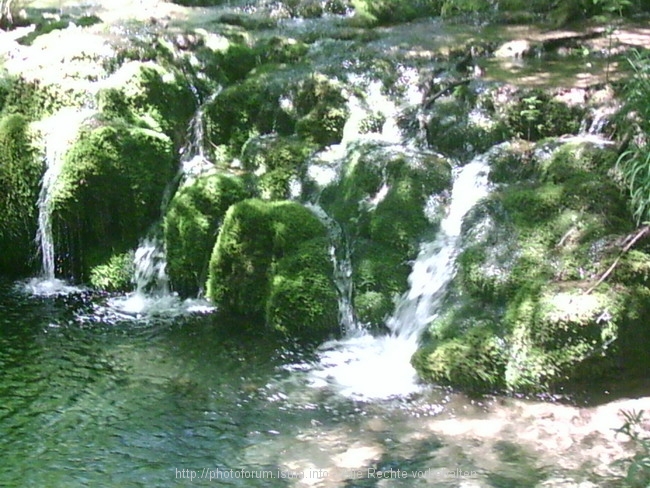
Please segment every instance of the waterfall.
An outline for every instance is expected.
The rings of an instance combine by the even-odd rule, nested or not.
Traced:
[[[319,350],[319,365],[311,373],[312,386],[332,386],[344,395],[359,399],[387,398],[412,394],[419,389],[415,371],[410,363],[411,357],[416,350],[420,336],[436,315],[446,288],[455,275],[456,269],[455,261],[460,245],[461,228],[464,217],[478,201],[488,195],[489,188],[488,181],[490,150],[456,171],[448,212],[434,241],[422,245],[409,277],[409,289],[397,302],[394,314],[385,322],[391,333],[376,337],[363,330],[354,331],[342,339],[326,342]]]
[[[30,292],[37,295],[45,295],[67,293],[79,290],[66,284],[56,278],[55,253],[55,246],[52,227],[53,197],[55,193],[55,187],[63,167],[65,154],[70,146],[74,141],[83,122],[89,118],[93,112],[88,109],[64,108],[54,115],[35,124],[36,129],[41,133],[44,144],[44,155],[45,171],[43,175],[37,204],[38,212],[38,226],[36,240],[41,258],[41,276],[28,281],[27,287]]]
[[[330,257],[333,265],[334,273],[334,280],[338,294],[338,298],[339,324],[343,333],[350,333],[357,329],[357,324],[353,306],[352,295],[353,297],[352,265],[349,244],[345,239],[342,228],[334,219],[330,217],[322,207],[318,204],[306,203],[305,207],[312,211],[327,228],[330,241]]]
[[[181,166],[180,170],[182,177],[197,176],[206,172],[214,168],[213,163],[208,160],[205,147],[205,110],[219,95],[222,90],[221,86],[205,100],[201,102],[197,93],[197,99],[198,107],[188,125],[187,142],[184,147],[180,150],[181,162]]]
[[[169,281],[166,272],[166,257],[162,243],[157,238],[144,238],[135,253],[134,260],[136,293],[157,296],[164,296],[169,294]]]
[[[166,271],[167,260],[164,244],[159,237],[144,237],[134,253],[134,278],[135,290],[126,296],[113,298],[108,301],[108,306],[122,318],[144,318],[158,316],[175,316],[180,314],[198,312],[209,312],[214,308],[205,301],[189,299],[181,301],[176,294],[170,292],[169,281]],[[177,188],[184,183],[187,178],[199,176],[214,168],[213,164],[207,158],[205,147],[205,127],[204,120],[206,107],[220,94],[221,87],[202,103],[196,89],[192,86],[198,104],[198,108],[188,124],[186,144],[179,150],[180,164],[178,173],[165,190],[161,203],[161,219],[163,218]]]

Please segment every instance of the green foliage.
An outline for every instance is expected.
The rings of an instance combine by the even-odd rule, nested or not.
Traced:
[[[445,3],[451,3],[447,0],[418,0],[406,2],[398,0],[351,0],[355,10],[358,22],[369,26],[380,25],[386,25],[409,21],[424,17],[436,16],[440,14],[442,8]]]
[[[0,262],[0,273],[12,276],[17,276],[28,271],[30,267],[30,260],[35,253],[33,242],[36,231],[36,204],[38,197],[40,179],[43,171],[43,167],[32,144],[32,140],[27,119],[18,113],[0,118],[0,186],[3,190],[0,194]]]
[[[230,206],[250,196],[241,180],[237,178],[224,175],[208,175],[199,177],[180,188],[174,195],[164,219],[164,227],[165,247],[167,251],[167,270],[173,289],[183,296],[193,296],[203,289],[206,281],[208,264],[212,250],[216,241],[218,231],[226,212]]]
[[[56,234],[57,254],[72,261],[66,262],[66,273],[82,279],[86,278],[90,268],[107,262],[110,256],[134,248],[139,238],[159,216],[160,204],[165,186],[173,175],[173,148],[169,138],[154,131],[117,124],[84,129],[66,155],[61,174],[53,190],[53,226]]]
[[[634,72],[633,76],[629,79],[623,94],[623,98],[626,102],[620,115],[623,124],[628,125],[627,130],[636,132],[637,136],[632,141],[628,150],[621,154],[617,163],[618,168],[622,175],[623,180],[629,191],[632,214],[637,224],[650,221],[650,144],[648,140],[650,132],[650,56],[647,52],[635,52],[633,58],[629,60]]]
[[[632,488],[647,488],[650,484],[650,435],[644,425],[647,421],[644,410],[621,410],[620,412],[623,416],[625,421],[621,427],[615,429],[615,432],[625,437],[626,441],[630,442],[633,446],[635,453],[632,458],[615,462],[616,464],[624,466],[626,470],[625,482],[627,487]]]
[[[133,287],[133,278],[135,269],[134,260],[134,254],[131,250],[123,253],[112,255],[105,264],[98,265],[91,268],[89,274],[89,283],[96,289],[109,292],[125,292],[130,291]]]

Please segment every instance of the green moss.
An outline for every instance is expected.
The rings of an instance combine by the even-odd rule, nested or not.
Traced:
[[[543,146],[549,158],[534,162],[525,173],[527,180],[500,188],[470,213],[462,251],[458,260],[459,271],[453,285],[453,303],[431,326],[426,344],[413,362],[426,379],[474,389],[506,388],[515,391],[544,391],[569,381],[594,381],[613,371],[627,353],[639,358],[640,352],[629,339],[633,333],[643,337],[640,324],[626,309],[629,293],[624,286],[601,287],[589,294],[584,293],[607,268],[614,258],[606,245],[612,236],[631,231],[622,196],[610,174],[613,163],[611,152],[590,145],[560,144],[555,141]],[[629,287],[645,283],[647,258],[640,250],[622,259],[620,273],[609,279]],[[493,363],[490,371],[486,371],[489,354],[474,355],[471,351],[483,351],[484,344],[472,334],[476,327],[487,327],[501,342],[503,361]],[[519,161],[510,159],[503,168],[519,169]],[[630,302],[630,308],[641,316],[643,308]],[[626,340],[622,340],[621,330],[626,330]],[[492,344],[488,335],[486,344]]]
[[[291,135],[294,131],[296,117],[279,106],[279,101],[286,87],[266,74],[261,74],[248,78],[239,84],[225,89],[214,101],[206,107],[206,135],[213,145],[223,147],[227,158],[238,157],[246,142],[253,137],[264,134],[277,133],[281,135]]]
[[[490,171],[489,178],[492,183],[511,183],[524,181],[530,179],[535,176],[537,171],[535,163],[532,157],[532,144],[523,142],[516,143],[509,143],[507,147],[492,158],[490,162]]]
[[[535,141],[543,138],[577,133],[584,115],[584,108],[576,106],[570,106],[558,100],[553,99],[546,93],[540,90],[532,90],[519,95],[517,102],[509,106],[506,113],[506,124],[513,133],[525,139]]]
[[[491,327],[485,326],[475,326],[461,337],[451,339],[435,345],[420,349],[413,357],[412,362],[415,368],[424,379],[437,384],[452,385],[471,391],[492,391],[503,387],[504,372],[506,368],[506,358],[503,353],[504,349],[504,340],[497,335]]]
[[[184,139],[187,125],[195,110],[196,102],[188,85],[179,74],[165,69],[152,62],[139,62],[133,61],[124,65],[108,80],[106,88],[98,93],[98,106],[104,117],[110,120],[117,119],[149,128],[164,133],[172,139],[178,148]]]
[[[30,120],[37,120],[53,114],[63,107],[68,106],[80,107],[91,101],[87,93],[65,90],[57,84],[48,84],[38,81],[29,80],[19,77],[9,81],[5,86],[6,93],[4,97],[4,105],[2,109],[2,114],[22,114]]]
[[[134,248],[139,238],[159,216],[160,204],[165,186],[172,176],[174,158],[172,144],[168,137],[150,130],[116,124],[84,129],[66,155],[61,174],[53,190],[53,225],[56,232],[57,254],[67,257],[66,272],[82,279],[87,277],[90,268],[107,262],[110,256]]]
[[[320,201],[324,209],[340,224],[353,249],[352,255],[355,309],[360,321],[372,325],[381,325],[385,316],[391,314],[395,299],[408,288],[407,278],[410,271],[409,262],[417,256],[419,245],[424,235],[435,230],[436,219],[425,213],[425,207],[430,197],[448,188],[451,180],[451,170],[447,162],[441,159],[411,154],[397,154],[380,145],[369,144],[356,147],[349,155],[342,168],[340,180],[323,190]]]
[[[35,253],[33,242],[37,226],[36,204],[38,197],[40,180],[43,170],[43,165],[34,149],[27,119],[23,115],[7,115],[0,120],[0,186],[3,190],[0,195],[0,274],[14,277],[25,273],[33,268],[31,260]]]
[[[384,319],[392,312],[396,298],[400,296],[407,288],[408,284],[407,280],[410,272],[410,265],[404,258],[403,254],[388,246],[380,244],[367,240],[357,242],[353,256],[354,305],[358,320],[362,323],[372,325],[379,325],[384,323]]]
[[[300,118],[295,126],[297,134],[323,147],[340,142],[342,138],[344,125],[349,115],[346,98],[343,93],[341,84],[318,73],[313,75],[303,83],[296,97],[296,109]]]
[[[259,176],[258,187],[263,198],[268,199],[289,199],[291,182],[295,180],[302,181],[305,177],[308,157],[315,151],[316,147],[312,144],[294,137],[280,137],[267,136],[253,139],[247,143],[242,152],[242,162],[244,169]]]
[[[277,263],[284,257],[289,257],[296,252],[301,243],[318,237],[325,238],[326,230],[317,218],[308,210],[298,203],[286,201],[270,202],[254,199],[248,199],[231,206],[226,215],[211,257],[207,285],[207,294],[225,313],[252,318],[263,319],[267,313],[267,307]]]
[[[68,28],[70,24],[70,19],[63,19],[55,20],[47,19],[36,23],[35,29],[28,34],[18,39],[18,42],[23,45],[31,46],[36,38],[42,35],[45,35],[56,30],[60,30]]]
[[[473,154],[485,152],[491,147],[509,137],[509,128],[490,111],[475,108],[477,93],[471,90],[465,85],[461,85],[453,92],[451,96],[439,99],[435,103],[427,127],[427,139],[431,147],[435,148],[443,153],[462,157],[468,154]]]
[[[325,238],[316,238],[302,243],[291,253],[278,261],[275,267],[266,308],[266,322],[273,329],[289,335],[296,335],[312,339],[321,339],[328,334],[338,330],[337,293],[332,277],[332,264],[328,253],[329,241]]]
[[[514,390],[544,391],[553,385],[564,382],[569,379],[576,380],[586,376],[593,380],[614,367],[614,355],[608,351],[618,336],[618,326],[620,319],[620,304],[616,295],[609,293],[594,293],[586,296],[579,291],[566,292],[550,288],[539,293],[527,294],[509,308],[506,319],[511,328],[509,361],[505,374],[506,384]]]
[[[111,292],[125,292],[130,291],[133,287],[133,278],[135,269],[133,252],[123,252],[125,253],[116,254],[110,257],[106,263],[95,266],[90,269],[89,276],[89,281],[90,285],[99,290]]]
[[[223,221],[226,212],[230,206],[250,196],[241,180],[237,178],[224,175],[209,175],[200,177],[179,188],[170,204],[164,219],[165,246],[167,251],[167,270],[173,289],[183,296],[194,296],[205,286],[210,256],[216,240],[219,227]]]

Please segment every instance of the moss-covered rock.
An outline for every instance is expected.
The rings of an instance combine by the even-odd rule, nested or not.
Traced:
[[[622,338],[637,326],[624,307],[630,295],[629,286],[638,286],[644,275],[647,260],[643,252],[632,254],[624,260],[618,277],[614,275],[610,279],[621,284],[609,287],[605,285],[585,293],[612,262],[611,240],[632,230],[624,199],[611,173],[615,163],[612,152],[588,143],[566,144],[552,142],[539,145],[534,153],[543,156],[527,164],[523,175],[526,179],[500,188],[468,215],[463,248],[458,260],[459,270],[453,285],[453,300],[449,300],[445,310],[431,325],[426,344],[412,360],[418,371],[427,380],[479,390],[507,389],[517,391],[541,391],[572,380],[594,380],[612,371],[631,350]],[[503,161],[497,153],[498,165],[522,172],[521,160],[516,158]],[[492,356],[495,344],[499,345],[502,355]],[[498,179],[513,181],[505,171]]]
[[[316,238],[302,243],[291,253],[280,259],[275,267],[266,308],[266,322],[273,329],[285,334],[296,335],[311,339],[320,339],[338,329],[338,298],[332,276],[332,264],[328,253],[329,241],[325,238]]]
[[[265,199],[289,199],[292,195],[292,184],[299,184],[305,179],[308,157],[317,149],[313,144],[295,137],[263,136],[249,140],[242,152],[242,164],[244,169],[255,174],[258,178],[257,186],[261,197]]]
[[[407,281],[411,268],[404,254],[387,245],[383,245],[364,239],[356,242],[353,258],[354,306],[357,318],[361,323],[375,325],[383,324],[385,319],[392,313],[396,299],[407,289]]]
[[[395,298],[405,291],[410,267],[407,263],[418,255],[420,241],[428,234],[432,234],[440,220],[440,215],[436,210],[436,199],[451,184],[451,168],[447,162],[431,154],[409,153],[395,147],[364,143],[350,152],[340,171],[340,179],[324,189],[321,196],[321,204],[335,220],[341,224],[344,234],[350,242],[353,250],[352,255],[355,307],[360,322],[377,325],[392,311]]]
[[[250,76],[239,84],[227,88],[206,107],[206,136],[214,146],[219,148],[220,156],[228,161],[239,156],[243,147],[248,140],[256,136],[273,133],[284,135],[290,135],[294,132],[296,116],[280,105],[280,100],[286,89],[279,79],[275,79],[265,72],[254,76]]]
[[[438,99],[432,107],[427,126],[427,139],[431,147],[435,148],[445,154],[460,156],[471,154],[482,153],[495,144],[506,139],[509,135],[509,129],[497,114],[492,110],[482,107],[475,88],[469,88],[468,85],[462,84],[457,87],[447,96]]]
[[[174,290],[183,296],[192,296],[203,290],[206,281],[208,264],[217,236],[219,228],[229,207],[234,204],[250,196],[241,180],[227,175],[214,174],[202,176],[188,182],[178,190],[171,201],[164,220],[165,247],[167,251],[167,272]]]
[[[343,92],[343,88],[340,83],[321,74],[315,74],[303,82],[297,94],[295,102],[297,112],[300,118],[295,126],[297,134],[323,147],[332,144],[338,143],[342,140],[344,126],[349,114],[346,97]]]
[[[32,137],[27,119],[21,115],[16,114],[3,117],[0,121],[0,185],[3,189],[0,196],[0,274],[15,277],[34,269],[32,259],[35,254],[34,241],[37,225],[37,205],[40,179],[43,172],[43,165],[32,142]]]
[[[160,204],[166,184],[170,181],[174,173],[174,158],[171,140],[163,134],[145,129],[116,124],[86,127],[66,154],[60,176],[52,190],[53,222],[57,255],[66,260],[64,273],[82,279],[87,278],[90,269],[97,265],[106,263],[111,256],[134,248],[139,239],[153,222],[160,217]]]
[[[550,94],[540,90],[531,90],[519,93],[515,99],[509,103],[505,109],[505,121],[512,133],[527,140],[536,141],[543,138],[577,133],[585,113],[584,107],[569,105],[560,100],[553,98]]]
[[[188,123],[196,108],[196,102],[188,84],[180,74],[164,68],[153,62],[130,61],[121,66],[104,84],[97,97],[99,108],[105,118],[111,120],[122,120],[129,124],[142,126],[165,134],[173,140],[176,147],[180,147],[184,138]]]
[[[17,77],[8,79],[4,84],[4,102],[2,108],[2,114],[21,114],[31,121],[40,119],[53,114],[63,107],[80,107],[90,102],[91,98],[88,93],[66,89],[57,84]]]
[[[97,265],[91,268],[89,274],[89,284],[98,290],[110,292],[125,292],[133,290],[133,278],[135,270],[134,259],[134,254],[131,250],[123,253],[112,255],[106,263]]]
[[[305,328],[312,327],[323,332],[336,310],[328,309],[335,294],[331,266],[328,271],[324,261],[328,247],[325,227],[312,213],[300,204],[288,201],[268,202],[256,199],[248,199],[231,206],[226,215],[211,258],[207,286],[207,295],[223,311],[228,314],[265,322],[276,330],[302,335],[309,334]],[[296,314],[305,312],[306,316],[299,318]],[[295,310],[282,308],[295,305]],[[336,327],[336,319],[329,327]]]

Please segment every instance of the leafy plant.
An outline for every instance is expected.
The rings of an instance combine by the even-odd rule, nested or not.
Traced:
[[[629,191],[633,217],[638,224],[650,220],[650,150],[648,138],[650,134],[650,56],[646,53],[634,52],[632,57],[629,61],[634,72],[623,95],[626,103],[621,112],[622,121],[633,126],[628,128],[628,132],[635,134],[628,149],[622,153],[617,162],[616,167]]]
[[[617,434],[621,434],[627,438],[633,444],[635,453],[632,457],[624,460],[619,460],[615,464],[627,466],[625,481],[628,487],[635,488],[646,488],[650,487],[650,437],[643,426],[644,419],[644,411],[628,410],[620,410],[625,420],[624,424],[619,429],[614,429]]]

